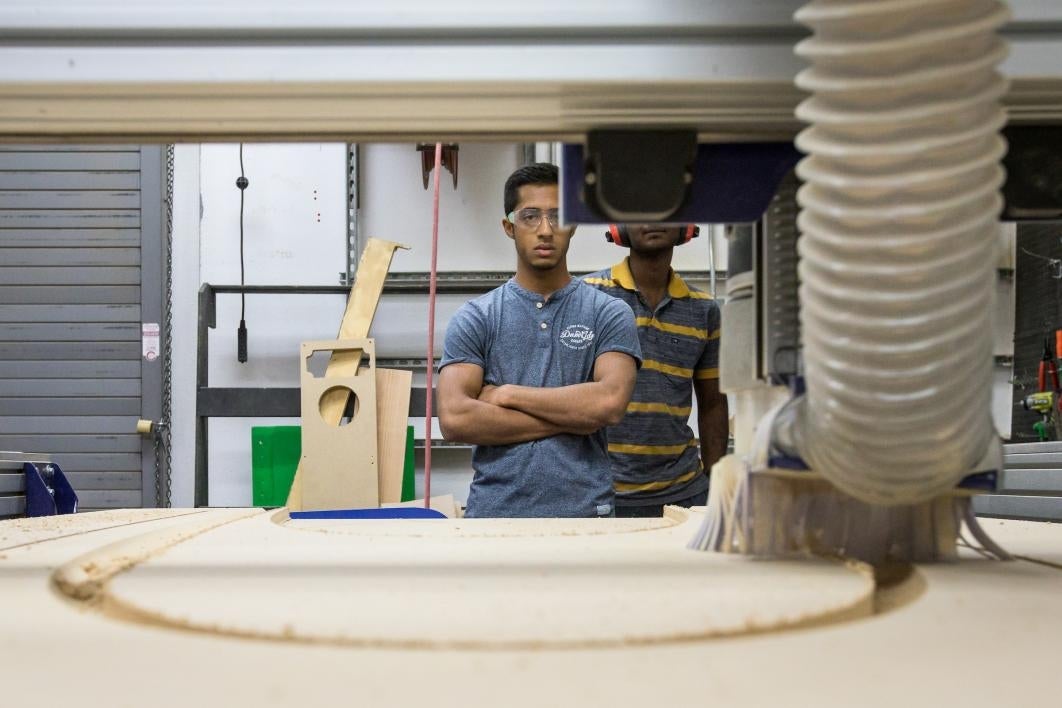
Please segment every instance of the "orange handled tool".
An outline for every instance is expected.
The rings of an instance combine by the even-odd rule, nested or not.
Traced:
[[[1043,352],[1039,365],[1038,374],[1038,391],[1043,392],[1048,391],[1059,392],[1062,388],[1059,383],[1059,379],[1057,367],[1054,357],[1050,349],[1049,341],[1045,337]],[[1047,389],[1048,378],[1050,378],[1051,388]]]

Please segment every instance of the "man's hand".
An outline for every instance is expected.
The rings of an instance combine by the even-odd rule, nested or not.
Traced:
[[[493,405],[502,407],[506,407],[504,401],[504,390],[505,385],[500,386],[492,385],[484,385],[478,397],[479,401]]]

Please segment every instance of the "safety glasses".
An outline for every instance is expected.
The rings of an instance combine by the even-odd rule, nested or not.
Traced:
[[[553,209],[544,211],[537,208],[533,208],[529,207],[511,212],[507,216],[507,220],[511,223],[526,229],[535,229],[540,225],[543,218],[547,220],[551,228],[558,231],[569,231],[573,227],[567,226],[562,226],[559,217],[559,210]]]

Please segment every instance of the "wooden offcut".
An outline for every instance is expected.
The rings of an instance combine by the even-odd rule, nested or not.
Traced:
[[[379,506],[377,437],[375,345],[372,339],[303,342],[301,350],[302,433],[302,453],[299,466],[303,470],[302,501],[305,508],[315,510],[369,508]],[[308,363],[314,352],[331,350],[334,358],[337,354],[351,352],[368,354],[368,365],[360,368],[346,361],[339,367],[341,373],[317,377],[309,369]],[[326,400],[338,400],[337,392],[346,401],[352,394],[356,400],[348,420],[331,421],[325,418]]]
[[[409,249],[406,245],[375,238],[368,241],[360,259],[357,274],[340,326],[339,339],[356,339],[368,336],[394,252],[398,249]],[[361,358],[361,351],[333,353],[326,370],[325,376],[356,374]],[[339,422],[347,403],[347,396],[341,392],[330,396],[322,404],[321,414],[326,421]],[[300,464],[296,472],[287,502],[287,507],[292,510],[312,510],[304,505],[303,491],[304,473]]]
[[[383,504],[401,502],[401,496],[404,466],[406,436],[412,380],[412,373],[405,370],[386,369],[376,368],[377,437],[379,484],[379,502]]]

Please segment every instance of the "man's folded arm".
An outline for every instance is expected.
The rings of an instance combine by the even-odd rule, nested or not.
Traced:
[[[617,424],[622,420],[633,391],[637,372],[636,359],[630,355],[615,350],[599,354],[595,361],[593,381],[569,386],[544,388],[509,385],[485,388],[480,396],[480,400],[547,421],[567,431],[582,434],[590,434],[604,427]]]
[[[448,440],[478,445],[502,445],[519,443],[543,438],[569,431],[553,423],[517,410],[508,409],[478,399],[483,387],[483,369],[476,364],[456,363],[444,367],[440,372],[438,382],[438,415],[443,436]]]

